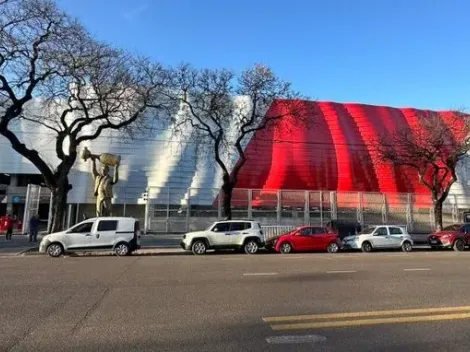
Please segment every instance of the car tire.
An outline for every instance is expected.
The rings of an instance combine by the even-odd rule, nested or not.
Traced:
[[[121,242],[117,244],[114,249],[114,253],[118,256],[126,256],[130,255],[131,251],[130,252],[130,247],[127,243],[123,242]]]
[[[454,242],[453,247],[454,251],[464,251],[465,249],[465,243],[462,239],[458,239]]]
[[[361,248],[362,252],[369,253],[371,252],[373,248],[372,247],[371,243],[367,241],[366,241],[362,243]]]
[[[257,241],[253,240],[248,240],[244,245],[244,247],[243,247],[246,254],[255,254],[258,252],[259,248]]]
[[[333,242],[329,244],[327,248],[327,252],[330,253],[337,253],[339,250],[339,245],[337,243]]]
[[[279,248],[280,252],[280,253],[284,254],[288,254],[292,253],[292,247],[290,243],[286,242],[285,242],[281,244]]]
[[[205,254],[207,250],[207,246],[205,242],[201,240],[197,240],[192,244],[191,249],[194,255],[203,255]]]
[[[64,254],[64,249],[62,245],[59,243],[50,243],[46,250],[49,256],[54,257],[59,257]]]
[[[412,244],[408,241],[404,241],[401,247],[401,248],[403,252],[411,252],[412,250]]]

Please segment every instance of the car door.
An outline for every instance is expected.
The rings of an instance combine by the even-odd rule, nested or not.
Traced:
[[[299,251],[303,251],[314,250],[315,244],[315,240],[312,235],[312,229],[311,227],[307,227],[299,230],[295,237],[294,242],[294,249]]]
[[[90,247],[92,232],[95,221],[85,221],[73,227],[66,232],[65,237],[65,241],[68,249],[72,249],[76,250],[81,249],[87,249]]]
[[[230,242],[232,246],[238,246],[243,244],[243,237],[250,233],[249,232],[244,230],[251,228],[251,223],[245,222],[231,222],[230,225],[230,230],[229,234],[230,238]]]
[[[226,247],[231,245],[230,234],[230,223],[228,222],[221,222],[215,224],[210,231],[209,237],[210,245],[214,247]]]
[[[388,240],[387,238],[389,234],[387,228],[388,227],[382,226],[376,228],[371,239],[373,247],[380,248],[388,247],[387,246]]]
[[[465,224],[462,228],[461,232],[463,232],[463,234],[462,234],[465,238],[466,244],[469,245],[470,245],[470,224]]]
[[[115,239],[117,229],[118,225],[118,220],[98,220],[97,227],[96,225],[96,230],[92,233],[90,246],[95,249],[109,249],[113,247]]]
[[[390,233],[389,237],[388,246],[393,247],[400,247],[403,240],[404,235],[402,229],[399,227],[389,227],[389,233]]]

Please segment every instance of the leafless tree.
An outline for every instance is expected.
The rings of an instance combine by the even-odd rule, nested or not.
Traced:
[[[51,190],[53,197],[53,215],[52,232],[61,229],[68,193],[73,186],[69,183],[69,173],[76,160],[80,143],[98,138],[105,129],[123,129],[144,120],[145,115],[153,108],[157,109],[163,106],[159,94],[167,79],[167,72],[161,67],[150,63],[144,59],[135,57],[97,41],[76,21],[58,9],[52,0],[3,0],[0,4],[0,134],[9,140],[13,149],[31,162],[43,174],[45,185]],[[55,150],[59,163],[53,166],[36,150],[20,139],[14,128],[15,122],[22,119],[46,128],[55,136]]]
[[[224,216],[230,220],[232,216],[231,205],[233,191],[237,184],[239,172],[248,160],[244,148],[249,139],[256,132],[264,129],[280,127],[280,120],[290,119],[293,124],[309,123],[313,120],[311,105],[300,99],[300,95],[291,90],[291,84],[278,78],[271,69],[261,64],[257,64],[238,75],[232,71],[224,69],[218,70],[211,70],[207,69],[199,70],[188,65],[184,65],[172,71],[173,91],[179,94],[174,96],[180,104],[182,112],[178,120],[174,124],[174,131],[184,126],[190,126],[192,130],[192,137],[198,144],[206,146],[222,172],[222,187]],[[233,153],[239,159],[231,169],[231,159]]]
[[[385,135],[379,140],[378,152],[383,161],[399,166],[404,166],[416,171],[420,183],[430,190],[432,200],[435,228],[441,231],[443,222],[442,217],[443,204],[446,199],[453,184],[457,181],[456,168],[459,162],[465,158],[470,148],[470,123],[469,116],[457,111],[441,116],[435,112],[430,112],[420,120],[420,125],[413,128],[407,126],[393,133]]]

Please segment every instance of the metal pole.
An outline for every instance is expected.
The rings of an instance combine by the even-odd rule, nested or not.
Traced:
[[[52,228],[52,219],[53,199],[53,195],[51,191],[50,200],[48,215],[48,219],[47,232],[50,233]]]
[[[147,188],[146,191],[148,194],[145,201],[145,205],[144,220],[144,234],[147,235],[149,228],[149,194],[150,196],[149,188]]]
[[[321,226],[323,226],[323,191],[320,191],[320,202],[319,206],[320,212],[320,218]]]
[[[126,215],[126,203],[124,203],[123,206],[123,217],[127,216]]]
[[[66,228],[70,228],[71,226],[72,209],[72,204],[69,204],[68,207],[67,220],[67,224]]]
[[[309,207],[309,191],[305,191],[304,194],[304,223],[306,224],[310,224]]]
[[[188,188],[188,190],[187,195],[188,193],[186,204],[186,232],[189,232],[189,228],[191,211],[191,188]]]
[[[170,232],[169,231],[169,227],[170,213],[170,187],[167,187],[168,192],[167,193],[167,205],[166,222],[166,233]]]
[[[77,224],[79,221],[79,208],[80,204],[78,202],[76,208],[75,224]]]
[[[281,198],[282,192],[283,191],[279,190],[277,192],[277,225],[280,225],[281,223],[281,205]]]
[[[247,193],[248,201],[248,209],[247,207],[248,213],[248,219],[251,220],[253,219],[252,212],[252,189],[249,189],[247,190],[248,194]]]
[[[30,197],[31,185],[29,184],[28,183],[26,197],[25,201],[25,205],[23,218],[22,231],[23,234],[27,233],[28,229],[29,221],[28,213],[29,215],[29,206],[30,208],[29,201]]]

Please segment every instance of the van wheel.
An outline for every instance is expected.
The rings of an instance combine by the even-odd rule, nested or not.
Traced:
[[[63,246],[59,243],[51,243],[47,248],[47,253],[52,257],[57,257],[61,256],[64,252]]]
[[[195,242],[194,242],[192,246],[192,252],[196,255],[202,255],[206,253],[207,249],[206,243],[203,241],[199,240]]]
[[[259,247],[257,242],[253,240],[249,240],[244,246],[244,250],[246,254],[256,254],[258,251]]]
[[[367,252],[368,253],[372,251],[372,244],[371,246],[370,242],[367,241],[362,244],[361,248],[363,252]]]
[[[126,256],[130,254],[130,249],[128,244],[123,242],[117,244],[114,250],[115,254],[119,256]]]

